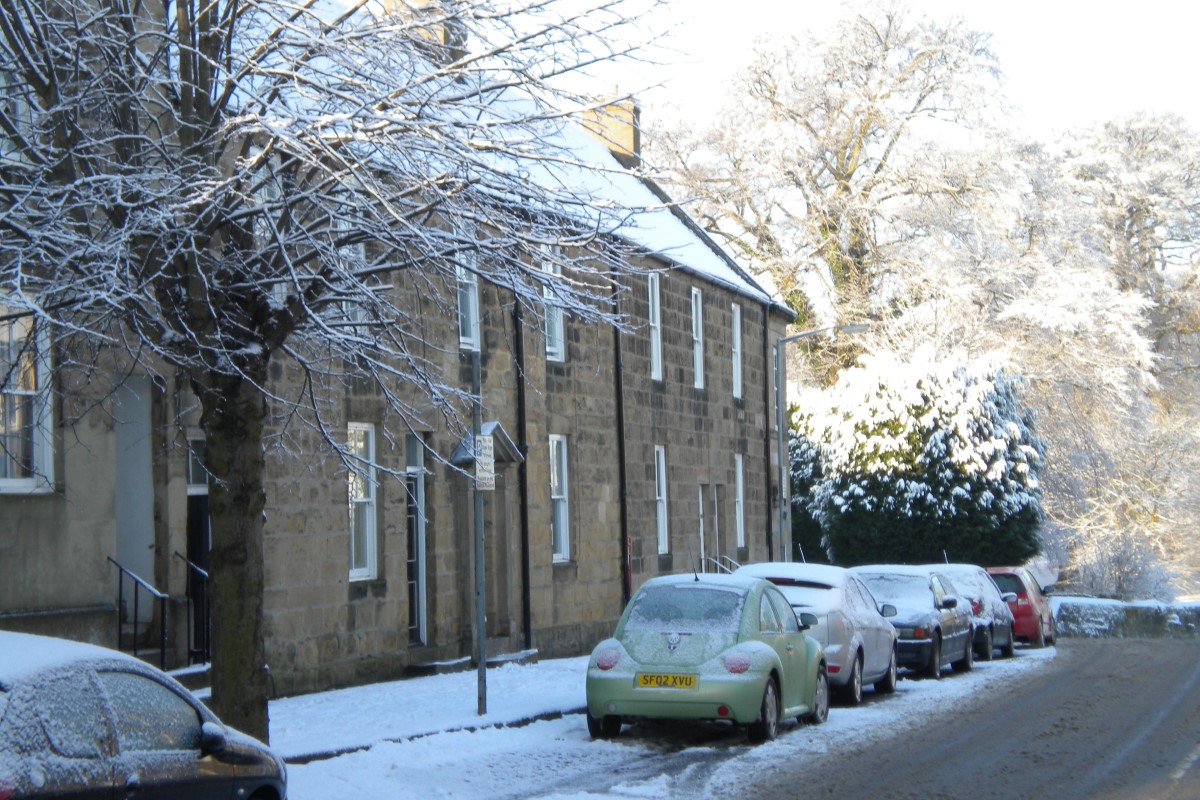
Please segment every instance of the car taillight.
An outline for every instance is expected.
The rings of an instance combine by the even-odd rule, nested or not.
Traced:
[[[745,673],[750,668],[750,657],[745,652],[732,652],[726,654],[723,660],[724,666],[730,673],[737,674]]]
[[[973,615],[978,616],[982,613],[982,603],[976,599],[972,599],[971,602],[972,611]]]
[[[605,671],[609,670],[616,666],[620,659],[620,652],[615,649],[607,649],[596,655],[596,665],[598,669]]]

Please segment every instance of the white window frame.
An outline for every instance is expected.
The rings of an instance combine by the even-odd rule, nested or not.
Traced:
[[[660,555],[669,553],[668,498],[668,488],[665,446],[655,445],[654,450],[655,520],[658,552]]]
[[[731,347],[732,367],[732,394],[735,399],[742,399],[743,393],[742,346],[742,310],[740,304],[734,302],[731,307],[732,316],[731,325],[732,343]]]
[[[0,103],[4,103],[4,111],[16,128],[18,137],[28,137],[33,130],[33,109],[24,92],[32,91],[12,73],[5,70],[0,70]],[[0,133],[0,161],[25,162],[28,158],[19,145],[17,140],[4,133]]]
[[[744,507],[744,459],[742,454],[738,453],[734,455],[734,480],[735,486],[734,515],[736,547],[740,549],[746,547],[745,532]]]
[[[480,351],[480,332],[478,276],[474,271],[460,264],[456,267],[458,284],[458,326],[460,350]]]
[[[563,309],[558,303],[558,294],[552,285],[543,286],[545,352],[547,360],[561,362],[565,360],[566,352],[564,316]],[[542,244],[541,268],[546,274],[558,277],[562,275],[560,262],[562,250],[559,246]]]
[[[551,529],[553,561],[557,563],[567,562],[571,559],[569,501],[569,476],[568,465],[569,455],[568,442],[566,436],[550,434],[549,438],[550,466]]]
[[[656,274],[648,274],[648,322],[650,341],[650,352],[651,376],[652,380],[663,380],[663,374],[660,277]]]
[[[349,326],[349,334],[362,337],[367,331],[369,317],[361,298],[355,301],[345,301],[342,305],[342,313]],[[341,269],[349,275],[355,272],[359,264],[365,265],[367,258],[366,243],[362,241],[353,244],[339,246],[338,251]],[[340,238],[354,230],[345,213],[341,213],[336,220],[334,235]]]
[[[697,287],[692,287],[691,292],[692,325],[693,358],[694,388],[699,389],[705,388],[704,362],[703,300],[702,291]]]
[[[349,422],[348,427],[348,445],[351,457],[357,459],[348,472],[349,545],[349,577],[350,581],[374,579],[377,575],[377,486],[375,470],[375,426],[369,423]],[[359,519],[363,526],[363,547],[366,552],[358,553],[356,547],[356,533]],[[357,446],[356,433],[362,436],[362,447]]]
[[[29,433],[24,445],[28,447],[30,460],[27,473],[9,477],[9,469],[16,466],[0,448],[0,493],[25,494],[47,493],[53,491],[54,477],[53,425],[52,420],[53,403],[50,388],[51,365],[49,334],[39,329],[32,356],[32,386],[6,386],[0,399],[0,434],[7,438],[9,405],[17,397],[28,404],[28,411],[33,417],[28,423]],[[0,322],[0,348],[5,351],[0,360],[0,370],[7,372],[11,360],[17,357],[28,337],[33,317]],[[11,312],[0,297],[0,316]],[[4,379],[4,372],[0,372],[0,380]]]

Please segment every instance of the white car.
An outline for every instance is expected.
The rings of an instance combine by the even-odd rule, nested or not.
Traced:
[[[764,578],[776,585],[797,613],[806,612],[816,615],[820,623],[807,632],[819,641],[825,650],[829,683],[847,703],[854,704],[861,702],[864,683],[873,684],[875,692],[890,693],[895,690],[897,678],[896,631],[887,618],[896,614],[896,608],[887,604],[879,606],[870,591],[858,578],[844,568],[820,564],[781,562],[769,562],[741,566],[734,573]]]

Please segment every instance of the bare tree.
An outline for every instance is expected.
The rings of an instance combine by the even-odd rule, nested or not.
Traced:
[[[59,369],[84,382],[90,372],[145,371],[163,386],[180,373],[198,400],[211,488],[214,703],[227,722],[265,740],[268,730],[263,624],[264,443],[268,426],[282,418],[311,428],[345,460],[353,457],[326,417],[337,387],[350,379],[374,381],[402,432],[410,411],[397,385],[413,385],[452,421],[467,399],[429,367],[388,282],[398,271],[453,304],[455,280],[464,271],[501,287],[539,314],[549,286],[557,303],[582,319],[619,322],[611,316],[611,272],[626,263],[607,237],[629,211],[596,203],[563,133],[564,115],[587,104],[561,87],[562,76],[600,60],[633,53],[637,44],[612,46],[654,0],[515,0],[383,0],[164,0],[15,0],[0,7],[1,139],[0,322],[20,326],[27,344],[52,335]],[[531,256],[547,243],[572,246],[559,252],[563,276],[542,269]],[[268,368],[283,361],[300,376],[296,392],[278,392]]]
[[[886,269],[895,242],[914,231],[891,223],[893,216],[933,195],[955,195],[972,187],[953,181],[940,162],[939,149],[924,146],[946,130],[964,131],[984,117],[997,94],[997,68],[985,34],[968,29],[960,20],[944,25],[919,18],[897,3],[876,3],[850,12],[827,40],[789,38],[758,42],[752,62],[737,75],[729,92],[730,101],[707,130],[656,133],[649,149],[675,184],[697,199],[698,214],[708,228],[746,255],[758,269],[770,273],[803,319],[810,312],[825,322],[834,306],[851,316],[867,311],[868,297]]]

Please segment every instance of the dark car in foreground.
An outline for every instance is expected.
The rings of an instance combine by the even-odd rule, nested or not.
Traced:
[[[900,666],[917,671],[928,677],[939,678],[943,667],[950,664],[957,672],[973,668],[973,628],[969,604],[960,600],[953,583],[947,576],[927,567],[883,564],[852,567],[851,571],[859,577],[879,602],[893,604],[898,613],[890,619],[898,634],[898,660]]]
[[[986,568],[1003,592],[1011,592],[1017,596],[1008,603],[1014,616],[1014,630],[1017,639],[1038,648],[1056,642],[1056,623],[1052,608],[1043,588],[1038,582],[1030,570],[1024,567],[999,567]]]
[[[282,760],[263,744],[222,724],[203,704],[170,677],[139,660],[102,647],[47,637],[0,631],[0,800],[31,798],[136,798],[140,800],[285,800],[286,772]]]
[[[829,687],[824,655],[820,644],[804,630],[817,620],[807,613],[803,625],[778,589],[765,580],[739,575],[688,574],[656,577],[645,582],[629,601],[612,637],[597,644],[589,661],[586,679],[587,724],[593,738],[617,736],[623,723],[643,719],[670,719],[730,722],[745,726],[752,743],[775,738],[780,720],[791,717],[816,723],[825,722],[829,707]]]
[[[975,634],[975,655],[978,660],[991,661],[997,648],[1004,657],[1013,657],[1016,638],[1014,616],[1008,604],[1017,599],[1015,594],[1001,591],[991,575],[982,567],[969,564],[940,564],[932,566],[949,577],[965,600],[970,604]]]

